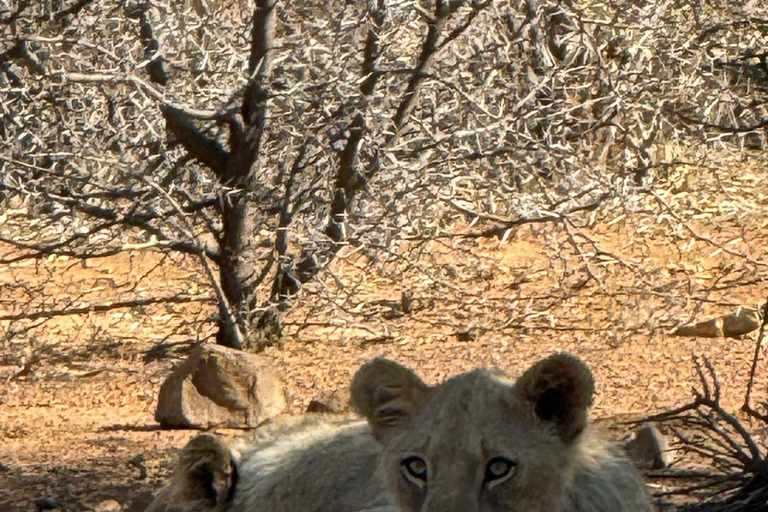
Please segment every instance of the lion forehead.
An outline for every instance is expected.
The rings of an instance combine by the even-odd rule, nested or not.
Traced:
[[[477,370],[450,379],[433,389],[423,406],[414,417],[412,423],[397,444],[402,449],[417,449],[427,451],[449,450],[456,455],[474,449],[513,447],[518,441],[523,443],[533,434],[550,434],[538,426],[530,407],[525,407],[513,392],[513,383],[484,370]]]

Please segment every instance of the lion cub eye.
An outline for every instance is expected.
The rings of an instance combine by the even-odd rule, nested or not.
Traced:
[[[486,466],[485,477],[485,481],[489,488],[494,486],[510,478],[515,473],[516,463],[503,457],[495,457],[488,462]]]
[[[418,485],[423,486],[427,480],[427,464],[422,458],[415,456],[411,456],[402,460],[401,463],[405,471],[405,476],[410,480]]]

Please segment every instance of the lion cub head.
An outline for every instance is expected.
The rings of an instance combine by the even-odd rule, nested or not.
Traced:
[[[579,435],[587,425],[587,409],[593,400],[594,386],[590,371],[579,359],[566,354],[557,354],[535,364],[513,385],[480,370],[457,376],[436,387],[427,386],[410,370],[386,359],[376,359],[363,366],[356,374],[351,387],[352,403],[369,421],[374,435],[383,447],[381,462],[390,489],[404,512],[490,511],[509,512],[559,512],[567,506],[568,488],[572,483]]]

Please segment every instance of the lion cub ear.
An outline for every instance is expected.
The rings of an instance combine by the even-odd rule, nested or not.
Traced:
[[[410,370],[392,361],[381,358],[377,358],[362,366],[353,378],[351,386],[351,401],[356,410],[368,420],[374,435],[379,441],[383,441],[398,433],[409,424],[413,416],[418,410],[428,393],[430,388]]]
[[[222,506],[232,495],[238,479],[237,466],[229,447],[224,441],[211,434],[201,434],[192,438],[182,450],[178,459],[174,473],[175,484],[184,501],[211,508]]]
[[[532,404],[536,414],[542,420],[554,423],[562,440],[567,443],[573,441],[587,426],[587,409],[592,404],[594,392],[594,382],[591,372],[581,360],[569,354],[561,353],[551,356],[536,363],[517,380],[514,388],[520,398]]]

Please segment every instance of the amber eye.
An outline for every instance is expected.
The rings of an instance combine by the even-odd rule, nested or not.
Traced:
[[[402,460],[401,464],[404,468],[406,477],[415,483],[422,485],[426,483],[427,479],[427,464],[422,458],[415,456],[411,456]]]
[[[515,462],[512,461],[503,457],[495,457],[488,462],[486,466],[485,477],[485,482],[491,487],[506,480],[514,474],[516,466]]]

